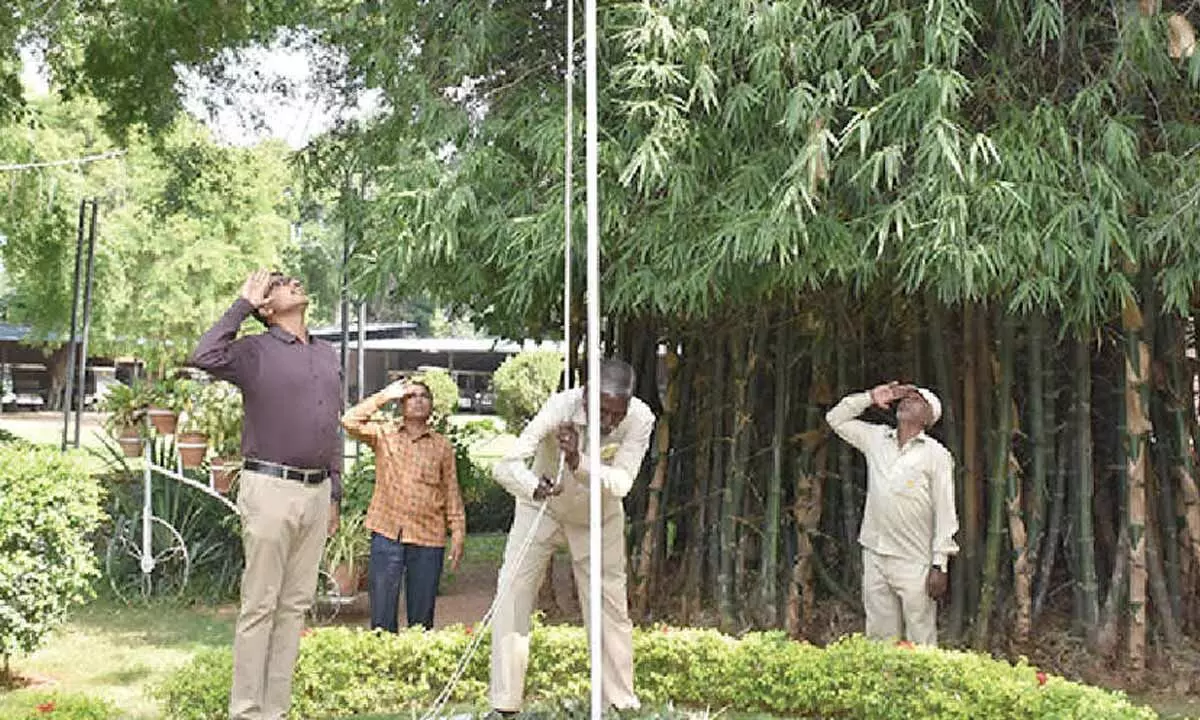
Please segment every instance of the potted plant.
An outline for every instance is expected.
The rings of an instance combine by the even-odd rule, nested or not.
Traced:
[[[195,404],[200,384],[186,377],[170,376],[161,379],[153,384],[150,406],[147,412],[156,431],[162,434],[170,435],[176,433],[180,414],[188,411]]]
[[[208,448],[207,426],[205,420],[205,410],[200,385],[191,379],[176,379],[166,386],[170,388],[169,395],[162,395],[168,399],[163,401],[170,409],[182,414],[181,421],[177,426],[176,448],[180,456],[181,463],[184,468],[193,469],[201,467],[207,454]]]
[[[112,436],[116,439],[126,457],[137,457],[142,454],[144,446],[144,435],[142,431],[141,420],[149,399],[148,390],[143,384],[136,382],[131,385],[115,383],[109,387],[100,405],[100,409],[107,414],[104,424]]]
[[[204,431],[215,456],[209,461],[213,486],[218,492],[227,493],[240,468],[240,452],[243,417],[242,396],[237,387],[222,381],[216,381],[205,387],[199,399],[199,413]]]
[[[329,540],[326,547],[326,560],[341,597],[352,597],[357,593],[361,579],[366,574],[368,557],[370,550],[370,534],[365,527],[365,512],[356,512],[342,515],[338,530]]]

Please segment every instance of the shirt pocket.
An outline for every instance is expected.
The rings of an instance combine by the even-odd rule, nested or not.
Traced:
[[[419,511],[424,508],[429,510],[440,511],[444,509],[445,503],[445,489],[441,474],[439,464],[430,464],[420,468],[418,472],[414,473],[414,483],[419,502],[423,507],[415,508]]]

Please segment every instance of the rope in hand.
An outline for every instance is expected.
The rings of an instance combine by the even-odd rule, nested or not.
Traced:
[[[421,716],[421,720],[433,720],[444,708],[478,648],[500,604],[507,596],[511,588],[511,578],[501,577],[497,585],[497,592],[493,602],[478,625],[467,648],[447,683],[427,711]],[[534,537],[546,510],[548,500],[543,499],[540,503],[537,513],[515,557],[509,574],[513,575],[522,565],[524,558],[532,544]],[[565,464],[565,456],[560,454],[555,486],[561,483]]]

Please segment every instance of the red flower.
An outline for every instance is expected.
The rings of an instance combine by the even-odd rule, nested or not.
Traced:
[[[901,648],[908,649],[912,649],[915,647],[913,643],[909,641],[905,640],[901,640],[896,643],[896,646]]]
[[[472,625],[467,625],[464,630],[466,635],[470,636],[473,635],[474,630]]]
[[[50,713],[54,711],[56,707],[55,702],[49,701],[44,703],[37,706],[36,709],[38,712],[43,714]]]
[[[1036,673],[1036,678],[1038,682],[1039,686],[1045,685],[1047,681],[1048,677],[1045,672],[1040,671]]]
[[[305,627],[301,633],[301,637],[306,637],[312,634],[314,630],[310,627]]]
[[[670,627],[666,625],[665,624],[662,628],[662,634],[666,634],[670,632]]]

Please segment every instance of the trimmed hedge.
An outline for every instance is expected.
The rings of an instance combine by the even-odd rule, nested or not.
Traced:
[[[875,643],[855,635],[823,648],[791,641],[779,633],[754,633],[737,640],[713,631],[664,627],[635,631],[636,688],[646,706],[665,704],[811,717],[848,717],[868,719],[949,718],[1025,719],[1030,718],[1123,718],[1151,720],[1157,716],[1151,709],[1134,705],[1122,695],[1049,676],[1024,663],[1015,666],[979,654]],[[431,633],[406,631],[395,635],[338,627],[312,631],[303,641],[296,672],[292,717],[309,719],[357,713],[404,713],[425,709],[442,688],[471,639],[471,630],[460,626]],[[534,630],[526,700],[540,705],[587,697],[588,661],[584,631],[575,627],[537,625]],[[224,716],[232,664],[228,649],[204,652],[155,690],[168,717],[183,720],[215,720]],[[489,647],[485,638],[454,693],[451,701],[486,707]]]
[[[0,443],[0,656],[7,658],[36,650],[52,630],[63,621],[69,609],[92,596],[91,580],[98,575],[97,561],[89,538],[104,517],[102,506],[103,491],[99,481],[90,476],[80,454],[16,443]]]

